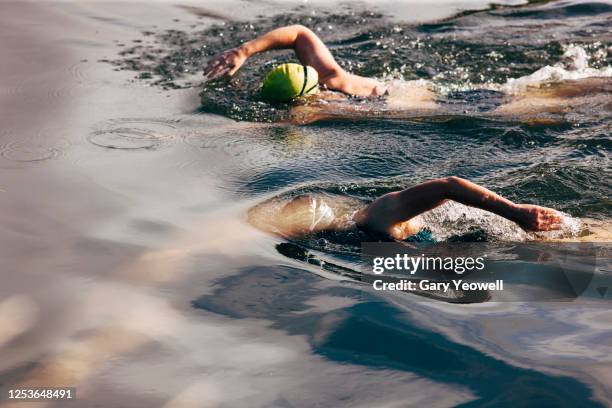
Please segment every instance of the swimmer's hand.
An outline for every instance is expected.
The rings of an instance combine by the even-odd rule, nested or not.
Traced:
[[[517,204],[518,214],[516,221],[525,231],[544,231],[557,230],[561,228],[561,217],[559,213],[552,209],[535,205],[523,204]]]
[[[245,62],[248,57],[247,53],[243,47],[238,47],[227,50],[216,56],[210,61],[204,71],[204,75],[207,81],[215,79],[222,76],[233,76]]]

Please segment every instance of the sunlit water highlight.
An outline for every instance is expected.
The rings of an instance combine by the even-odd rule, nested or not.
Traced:
[[[276,247],[288,240],[252,227],[247,221],[248,213],[305,191],[360,202],[437,176],[456,175],[472,179],[512,199],[555,207],[570,215],[566,228],[558,239],[604,241],[609,237],[610,203],[610,5],[603,3],[552,3],[468,13],[444,21],[414,26],[357,8],[313,9],[308,6],[277,16],[222,22],[213,12],[201,21],[187,9],[153,5],[63,4],[36,19],[36,7],[28,5],[19,18],[3,20],[15,49],[3,66],[37,57],[49,63],[19,65],[1,86],[3,126],[0,145],[3,283],[0,287],[0,385],[77,385],[83,406],[394,406],[518,405],[595,406],[612,402],[609,304],[593,290],[573,303],[487,302],[471,306],[426,301],[404,293],[380,296],[349,277],[278,254]],[[323,111],[325,119],[303,126],[288,123],[289,107],[263,105],[256,94],[261,76],[272,64],[293,59],[289,52],[254,58],[234,81],[209,83],[200,89],[200,69],[212,54],[273,27],[295,22],[313,27],[331,47],[341,64],[354,72],[383,79],[391,85],[391,100],[344,100]],[[440,240],[482,228],[490,241],[511,247],[514,241],[536,240],[505,221],[462,206],[449,205],[425,216]],[[300,243],[326,261],[341,261],[356,248],[308,236]],[[404,91],[416,85],[435,91],[436,110],[416,111]],[[610,268],[601,257],[592,287],[606,285]],[[36,47],[13,41],[38,34]],[[358,105],[364,119],[350,113]]]

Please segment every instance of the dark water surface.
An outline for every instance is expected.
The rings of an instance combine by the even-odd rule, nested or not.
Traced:
[[[51,6],[20,3],[0,5],[8,42],[0,43],[7,62],[2,64],[0,151],[0,252],[4,266],[0,276],[0,389],[24,384],[77,386],[82,406],[238,406],[285,407],[336,406],[606,406],[612,404],[612,320],[608,305],[612,292],[597,294],[610,280],[609,252],[574,255],[572,268],[590,268],[594,279],[586,294],[571,302],[490,301],[477,304],[447,304],[403,293],[378,294],[359,282],[358,248],[335,237],[308,236],[296,243],[258,230],[247,223],[248,210],[268,205],[270,218],[279,205],[298,194],[309,193],[364,201],[431,178],[454,175],[471,179],[517,201],[550,206],[569,214],[561,235],[528,235],[507,221],[458,205],[448,205],[425,217],[440,241],[468,234],[501,246],[502,265],[525,267],[537,275],[538,265],[550,261],[548,252],[533,250],[528,261],[515,258],[515,243],[544,238],[601,243],[610,237],[612,170],[610,159],[612,47],[612,5],[602,2],[548,2],[516,7],[495,7],[425,24],[403,23],[382,7],[350,5],[283,7],[259,17],[256,4],[237,1],[235,21],[227,8],[182,7],[166,4],[63,3]],[[289,124],[290,107],[262,104],[257,93],[261,77],[271,65],[295,59],[287,51],[253,57],[233,80],[200,84],[202,67],[212,55],[272,28],[299,22],[319,33],[344,68],[385,81],[398,101],[410,100],[410,88],[417,80],[434,90],[440,114],[415,114],[383,100],[348,99],[333,108],[360,107],[362,115],[337,115],[305,125]],[[500,114],[499,108],[534,91],[539,96]],[[321,267],[321,261],[338,264],[336,269]],[[320,102],[310,100],[300,107],[310,109]]]
[[[479,397],[475,400],[461,405],[466,407],[487,406],[598,406],[593,402],[589,402],[590,390],[572,378],[548,375],[532,370],[512,366],[476,350],[453,342],[434,332],[417,327],[407,322],[400,310],[379,299],[350,288],[311,289],[319,278],[304,274],[300,269],[284,268],[256,268],[244,270],[240,274],[219,281],[215,292],[194,301],[195,307],[240,319],[259,318],[271,321],[274,327],[296,335],[306,336],[314,353],[337,363],[361,365],[379,370],[392,369],[410,372],[435,381],[467,387]],[[356,299],[358,304],[326,312],[316,312],[306,303],[310,298],[322,294]],[[333,327],[326,327],[325,321],[333,321]]]

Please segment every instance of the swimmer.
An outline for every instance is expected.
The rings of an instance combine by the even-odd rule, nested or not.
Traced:
[[[271,102],[289,102],[312,92],[303,92],[313,79],[310,71],[316,74],[320,88],[338,92],[325,92],[318,98],[311,99],[308,104],[295,104],[290,108],[289,123],[304,124],[327,120],[348,119],[361,119],[365,117],[381,117],[407,120],[437,117],[443,119],[466,115],[505,120],[509,119],[532,124],[552,124],[565,122],[567,113],[581,109],[590,109],[610,103],[610,79],[604,71],[599,78],[596,71],[592,77],[573,80],[563,80],[553,77],[536,81],[534,85],[523,86],[521,81],[497,88],[485,95],[486,109],[474,109],[470,106],[453,101],[445,104],[444,98],[440,99],[427,81],[409,81],[387,86],[378,80],[349,73],[338,64],[328,48],[314,32],[302,25],[291,25],[274,30],[214,57],[203,71],[208,81],[222,76],[231,77],[241,68],[248,58],[256,54],[275,49],[293,49],[301,64],[283,64],[284,78],[277,77],[278,81],[271,81],[268,74],[262,86],[262,98]],[[374,97],[385,96],[383,108],[346,103],[343,95],[362,97]],[[523,79],[535,79],[546,76],[551,70],[561,77],[566,74],[570,77],[575,72],[547,66]],[[286,98],[286,87],[294,88]],[[483,85],[486,90],[491,85]]]
[[[209,80],[224,76],[233,76],[250,56],[270,50],[279,49],[293,49],[298,59],[303,65],[312,67],[318,73],[318,83],[331,90],[338,91],[349,95],[366,97],[383,95],[386,91],[385,86],[377,80],[347,73],[336,61],[327,47],[318,36],[305,26],[299,25],[292,25],[273,30],[253,40],[247,42],[238,47],[228,50],[213,58],[209,63],[204,73]]]
[[[553,209],[529,204],[517,204],[483,187],[458,177],[448,177],[428,181],[400,191],[385,194],[362,208],[352,212],[348,217],[338,216],[326,202],[309,195],[299,195],[283,206],[274,218],[272,230],[283,236],[291,238],[310,233],[325,231],[340,231],[355,228],[365,233],[367,238],[373,239],[410,240],[414,237],[422,238],[428,231],[419,215],[435,208],[450,200],[491,212],[514,222],[527,231],[547,231],[561,229],[561,215]],[[264,226],[256,206],[249,214],[249,221],[256,226],[270,231],[270,226]],[[346,203],[339,205],[346,207],[352,206]]]

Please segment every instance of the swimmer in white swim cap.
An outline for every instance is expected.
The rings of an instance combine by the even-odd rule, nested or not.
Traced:
[[[419,215],[435,208],[450,200],[491,212],[514,222],[527,231],[545,231],[561,229],[562,215],[553,209],[529,204],[517,204],[479,185],[458,177],[446,177],[425,182],[403,190],[386,194],[354,211],[347,216],[335,212],[322,195],[299,195],[284,205],[273,217],[275,231],[286,237],[294,237],[321,231],[337,231],[350,229],[355,227],[374,239],[385,238],[401,241],[415,239],[421,242],[432,240]],[[253,210],[249,218],[254,225],[260,226]]]

